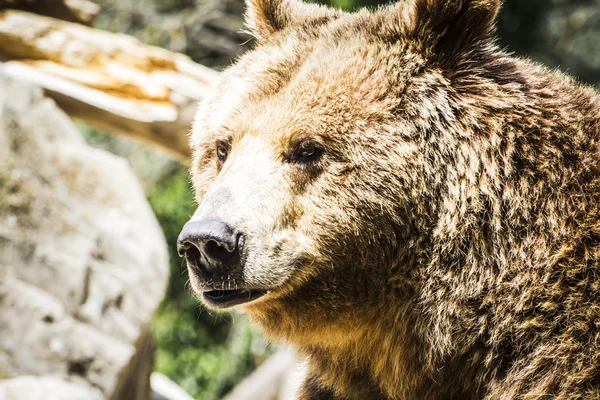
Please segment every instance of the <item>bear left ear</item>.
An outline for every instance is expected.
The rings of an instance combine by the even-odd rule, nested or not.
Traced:
[[[299,0],[246,0],[246,7],[245,22],[249,29],[251,34],[256,37],[259,41],[264,41],[276,32],[280,31],[291,25],[303,23],[311,21],[324,21],[336,17],[341,12],[314,4],[306,4]]]
[[[455,62],[457,56],[471,49],[474,44],[483,40],[489,39],[494,30],[496,19],[501,6],[502,0],[413,0],[413,11],[407,30],[408,36],[422,43],[424,51],[432,58],[444,62]]]

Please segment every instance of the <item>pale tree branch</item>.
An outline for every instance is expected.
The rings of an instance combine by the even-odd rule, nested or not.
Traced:
[[[17,10],[0,11],[0,55],[4,61],[0,65],[0,70],[13,78],[42,87],[69,115],[97,127],[156,145],[168,151],[184,162],[189,161],[190,155],[186,134],[190,128],[197,103],[209,93],[218,76],[217,72],[193,62],[187,56],[144,44],[130,36],[105,31]]]
[[[39,14],[48,16],[67,21],[88,25],[92,25],[100,11],[100,7],[96,4],[90,1],[84,0],[0,0],[0,10],[5,9],[15,9],[32,12]]]
[[[294,400],[297,391],[303,377],[303,372],[301,368],[296,369],[297,359],[295,352],[290,349],[280,349],[261,365],[253,373],[234,388],[223,400]]]

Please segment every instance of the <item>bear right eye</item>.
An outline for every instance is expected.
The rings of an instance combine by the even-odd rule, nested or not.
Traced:
[[[306,141],[299,144],[296,148],[293,153],[293,161],[297,162],[304,163],[315,161],[320,158],[324,151],[322,147],[313,142]]]
[[[217,156],[217,157],[220,163],[224,163],[226,161],[229,151],[229,145],[224,142],[219,142],[218,141],[216,150]]]

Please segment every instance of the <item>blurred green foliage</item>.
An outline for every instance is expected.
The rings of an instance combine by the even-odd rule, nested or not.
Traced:
[[[194,204],[186,170],[166,157],[123,139],[113,137],[82,127],[88,142],[127,157],[146,189],[150,203],[161,225],[168,243],[171,259],[171,280],[166,297],[152,324],[157,346],[156,368],[180,384],[197,400],[217,400],[252,370],[268,353],[268,348],[242,316],[210,314],[195,300],[186,286],[187,274],[181,260],[175,252],[175,242],[181,228],[194,212]],[[185,53],[198,62],[219,69],[224,68],[252,45],[242,32],[243,0],[96,0],[104,8],[96,26],[133,35],[148,43]],[[600,0],[505,0],[498,24],[499,43],[519,55],[527,56],[554,67],[559,67],[587,82],[600,85]],[[385,2],[375,0],[326,0],[322,2],[348,10],[365,6],[374,7]]]

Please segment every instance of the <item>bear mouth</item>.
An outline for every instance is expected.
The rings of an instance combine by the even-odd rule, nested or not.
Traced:
[[[206,291],[202,293],[203,300],[211,307],[219,309],[224,309],[251,302],[256,300],[268,293],[268,290],[254,289],[240,289],[238,290],[218,290]]]

